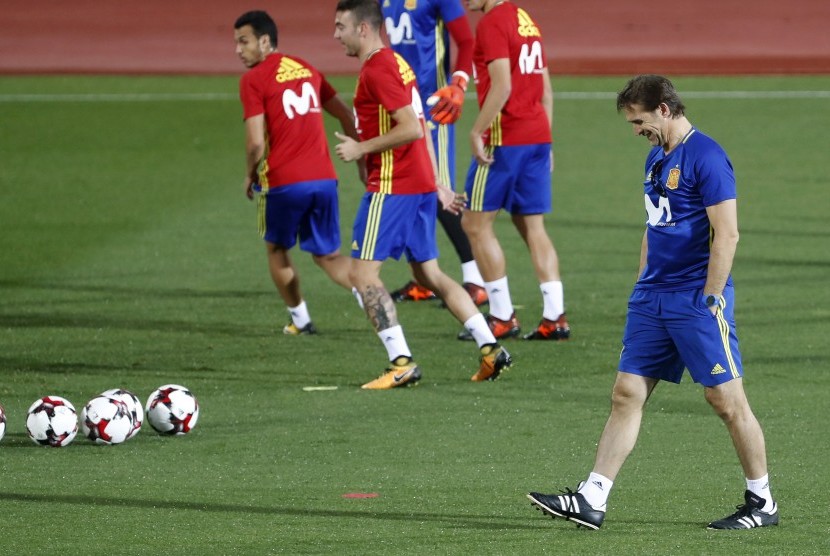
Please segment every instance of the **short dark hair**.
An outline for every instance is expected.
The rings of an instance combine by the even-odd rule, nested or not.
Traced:
[[[383,18],[379,0],[339,0],[336,9],[337,12],[343,12],[348,11],[352,12],[356,23],[366,22],[375,30],[380,30],[383,23]]]
[[[257,39],[264,35],[268,35],[272,47],[277,49],[278,41],[278,30],[274,21],[267,12],[256,10],[244,13],[237,19],[234,25],[234,29],[239,29],[244,26],[249,25],[252,29],[254,34]]]
[[[668,78],[658,75],[646,74],[633,77],[617,95],[617,112],[636,104],[641,105],[645,110],[650,112],[656,110],[662,102],[669,107],[672,117],[676,118],[684,115],[685,107],[674,86]]]

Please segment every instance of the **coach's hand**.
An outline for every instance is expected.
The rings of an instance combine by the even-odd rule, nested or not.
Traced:
[[[364,155],[360,143],[352,138],[339,132],[335,131],[335,135],[341,142],[335,146],[335,152],[340,159],[345,162],[349,162],[361,159]]]
[[[433,120],[440,124],[451,124],[456,122],[459,118],[462,111],[467,83],[467,79],[460,75],[454,74],[450,84],[438,90],[428,98],[426,104],[430,107],[430,114]]]

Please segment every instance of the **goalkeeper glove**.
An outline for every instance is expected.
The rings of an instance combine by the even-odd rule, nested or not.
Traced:
[[[466,75],[461,72],[457,72],[453,74],[450,84],[438,90],[427,99],[427,105],[431,107],[430,112],[432,119],[439,124],[450,124],[456,122],[460,117],[465,95],[468,80]]]

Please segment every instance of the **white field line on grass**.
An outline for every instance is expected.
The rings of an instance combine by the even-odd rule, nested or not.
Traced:
[[[230,93],[70,93],[62,94],[10,93],[0,95],[0,103],[27,102],[146,102],[169,101],[221,101],[238,100],[238,95]],[[799,99],[823,99],[830,98],[830,91],[818,90],[808,91],[788,90],[758,91],[685,91],[680,94],[685,99]],[[608,92],[555,92],[554,97],[559,100],[614,100],[617,94]],[[467,93],[467,100],[475,99],[475,93]],[[346,98],[351,98],[351,93],[340,94]]]

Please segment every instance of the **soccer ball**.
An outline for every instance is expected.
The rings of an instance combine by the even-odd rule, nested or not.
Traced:
[[[196,398],[186,387],[173,384],[169,384],[157,388],[148,398],[145,409],[148,422],[157,431],[163,434],[182,435],[191,431],[196,425],[199,415],[199,406]]]
[[[78,427],[77,415],[74,406],[66,399],[56,396],[47,396],[37,400],[29,407],[27,416],[26,425],[29,436],[35,443],[46,446],[59,447],[65,446],[72,442],[77,433]]]
[[[6,418],[5,411],[2,405],[0,403],[0,439],[1,441],[4,436],[6,427]]]
[[[81,430],[83,435],[99,444],[119,444],[126,441],[133,429],[132,415],[124,402],[116,397],[98,396],[89,401],[81,412]]]
[[[113,397],[120,400],[126,404],[128,410],[132,417],[132,431],[128,434],[127,439],[134,437],[140,430],[144,420],[144,410],[140,401],[136,395],[129,391],[124,389],[111,389],[99,394],[103,396]]]

